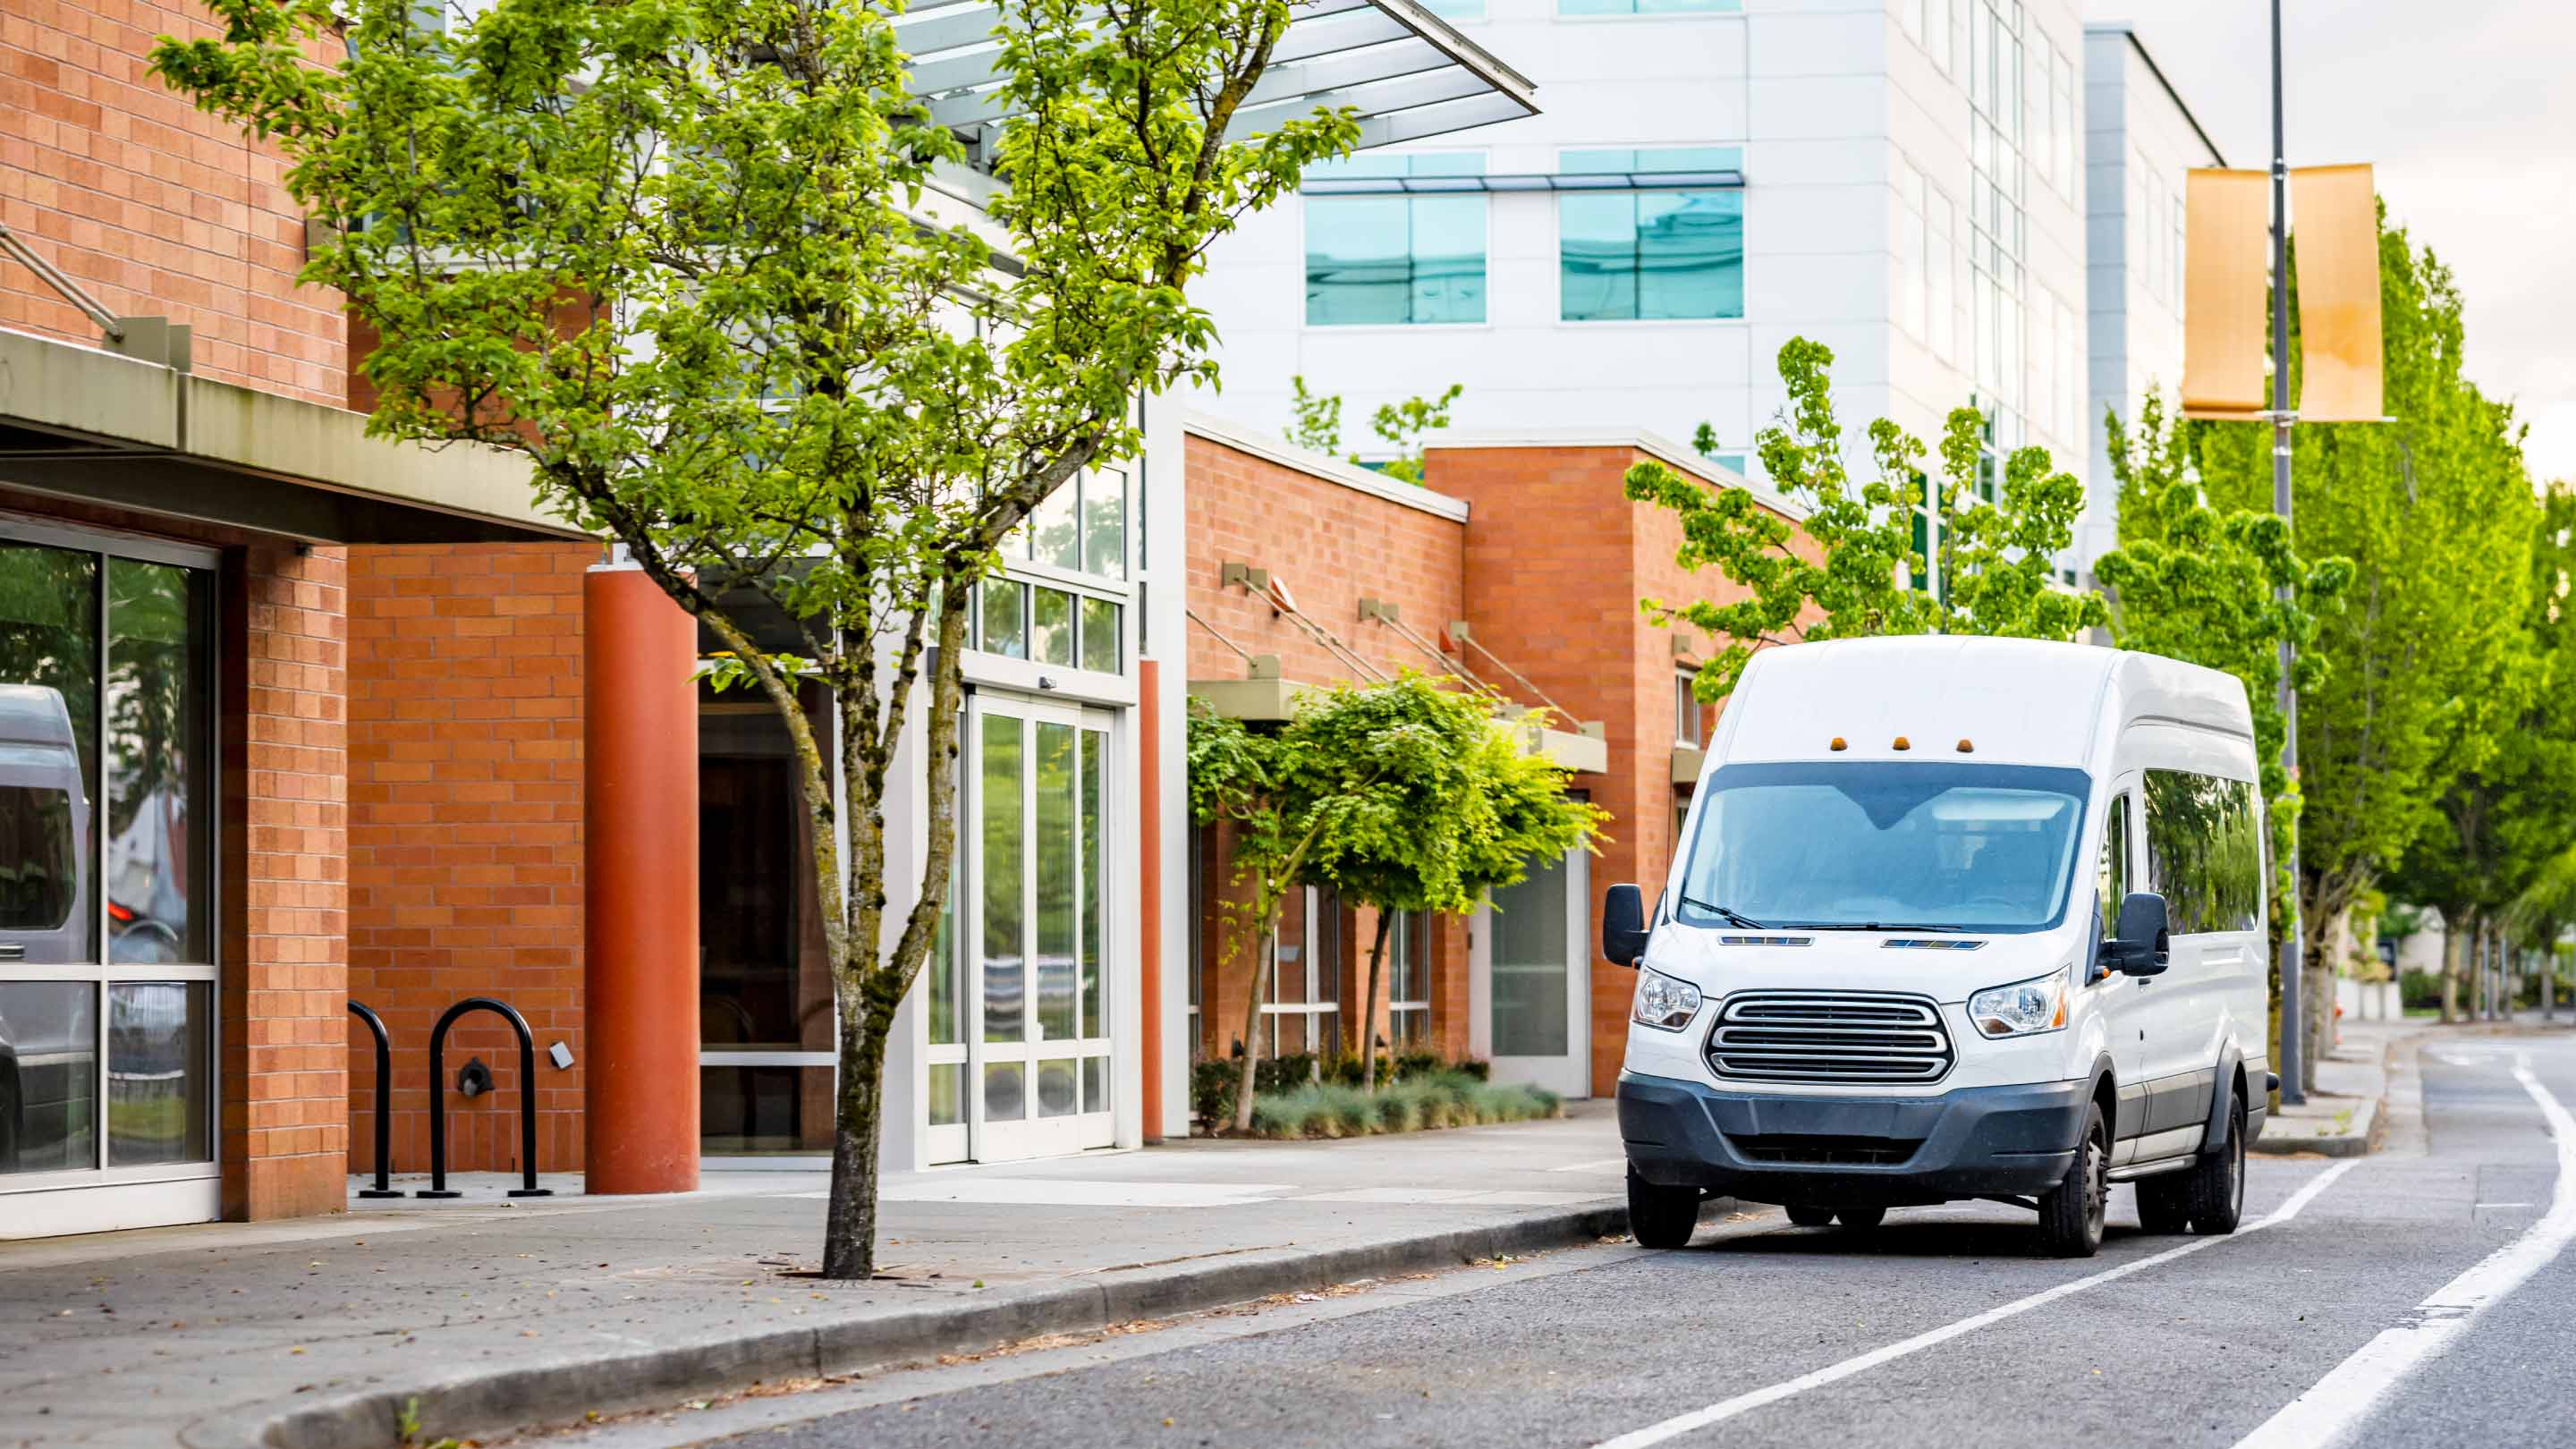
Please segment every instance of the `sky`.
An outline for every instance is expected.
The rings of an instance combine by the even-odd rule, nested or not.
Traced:
[[[2512,401],[2529,431],[2525,451],[2534,478],[2576,480],[2576,86],[2567,83],[2576,52],[2576,7],[2559,0],[2466,0],[2402,5],[2386,0],[2283,0],[2286,156],[2291,166],[2369,161],[2391,217],[2451,268],[2463,298],[2467,372],[2487,395]],[[2268,6],[2261,0],[2084,0],[2088,21],[2127,21],[2232,166],[2263,170],[2270,155]]]

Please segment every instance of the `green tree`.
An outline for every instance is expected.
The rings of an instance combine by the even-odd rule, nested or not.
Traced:
[[[1409,672],[1391,683],[1337,692],[1313,717],[1308,746],[1327,757],[1363,752],[1375,735],[1399,729],[1427,731],[1440,745],[1328,830],[1309,861],[1310,883],[1330,886],[1344,903],[1374,908],[1378,918],[1356,1022],[1363,1083],[1374,1088],[1377,1038],[1374,1028],[1388,943],[1399,913],[1467,913],[1488,900],[1492,891],[1525,879],[1530,862],[1593,846],[1608,815],[1567,793],[1567,774],[1554,761],[1520,748],[1518,731],[1499,728],[1483,698],[1444,687],[1448,683]]]
[[[2294,430],[2294,546],[2305,559],[2349,558],[2356,572],[2343,609],[2319,618],[2315,646],[2332,664],[2299,714],[2299,885],[2312,1049],[2332,1027],[2324,927],[2400,860],[2459,776],[2484,765],[2505,718],[2486,708],[2524,616],[2536,504],[2520,453],[2520,429],[2509,405],[2489,400],[2463,375],[2460,297],[2449,270],[2399,229],[2382,227],[2380,254],[2387,423],[2301,425]],[[2214,506],[2223,511],[2271,508],[2271,432],[2259,426],[2204,422],[2190,427],[2184,443]],[[2300,371],[2294,304],[2290,373],[2294,398]]]
[[[839,1020],[836,1128],[823,1271],[860,1278],[872,1271],[884,1051],[898,1008],[932,948],[954,861],[959,664],[973,593],[1015,528],[1092,463],[1135,454],[1139,397],[1212,374],[1213,323],[1187,296],[1211,242],[1358,136],[1349,111],[1319,113],[1230,140],[1292,17],[1289,0],[1005,0],[993,35],[994,109],[1008,117],[983,159],[1008,184],[986,207],[1001,252],[931,189],[935,169],[965,161],[961,140],[915,95],[891,7],[868,0],[508,0],[424,26],[418,0],[210,0],[224,35],[156,47],[154,70],[197,104],[241,123],[285,152],[287,188],[319,229],[301,280],[337,289],[382,341],[360,366],[379,392],[373,432],[429,442],[468,440],[524,454],[542,501],[610,539],[728,647],[735,676],[771,699],[795,746]],[[888,792],[907,787],[929,833],[916,870],[889,876]],[[801,677],[838,701],[840,749],[829,757],[796,699]],[[754,638],[752,611],[793,621],[792,645]]]
[[[2060,588],[2053,582],[2053,559],[2068,546],[2086,494],[2074,475],[2053,471],[2045,449],[2022,447],[2005,460],[1999,493],[1985,482],[1981,414],[1964,406],[1949,413],[1941,440],[1930,557],[1916,545],[1915,523],[1927,497],[1926,446],[1885,418],[1868,429],[1877,477],[1857,484],[1847,470],[1845,441],[1830,396],[1830,348],[1795,337],[1781,348],[1777,366],[1790,398],[1782,416],[1758,435],[1757,451],[1772,485],[1807,512],[1793,524],[1738,487],[1714,490],[1648,459],[1626,474],[1627,497],[1674,511],[1685,535],[1676,560],[1688,571],[1713,566],[1740,597],[1670,605],[1648,598],[1641,607],[1660,623],[1685,622],[1725,641],[1697,678],[1699,696],[1713,702],[1732,692],[1755,648],[1768,644],[1893,634],[1962,633],[2065,640],[2108,620],[2099,595]]]
[[[2270,836],[2270,919],[2276,941],[2285,938],[2297,904],[2288,864],[2296,836],[2299,794],[2282,761],[2287,722],[2279,704],[2281,643],[2296,644],[2296,685],[2303,698],[2312,695],[2328,672],[2329,658],[2314,647],[2319,614],[2338,608],[2354,574],[2349,559],[2304,560],[2293,547],[2290,526],[2268,511],[2212,507],[2188,465],[2186,426],[2180,418],[2167,419],[2161,399],[2151,393],[2142,403],[2134,432],[2115,415],[2108,416],[2110,460],[2117,483],[2120,547],[2095,560],[2094,575],[2111,590],[2111,629],[2118,645],[2223,670],[2243,682],[2251,711]]]
[[[1426,433],[1449,427],[1452,405],[1463,393],[1463,385],[1453,384],[1435,400],[1416,396],[1398,403],[1381,405],[1371,416],[1371,430],[1396,451],[1393,459],[1378,465],[1365,464],[1356,454],[1345,455],[1350,462],[1367,466],[1402,481],[1420,484],[1424,476],[1422,438]],[[1340,454],[1343,399],[1337,394],[1310,393],[1302,375],[1292,377],[1292,421],[1288,439],[1299,446],[1331,454]]]

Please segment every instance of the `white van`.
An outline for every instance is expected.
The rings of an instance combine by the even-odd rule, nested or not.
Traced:
[[[1874,1228],[1889,1208],[1984,1198],[2035,1208],[2050,1249],[2088,1257],[2101,1245],[2110,1184],[2135,1181],[2140,1222],[2151,1232],[2231,1233],[2241,1214],[2243,1151],[2261,1129],[2270,1091],[2264,816],[2246,693],[2231,675],[2154,656],[2075,644],[1921,635],[1768,648],[1755,656],[1720,719],[1661,898],[1649,916],[1637,885],[1611,886],[1603,909],[1603,954],[1640,971],[1617,1096],[1635,1237],[1650,1248],[1687,1244],[1704,1196],[1783,1204],[1795,1223]]]

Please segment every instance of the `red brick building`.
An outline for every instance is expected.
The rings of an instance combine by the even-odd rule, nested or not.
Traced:
[[[1624,500],[1624,473],[1646,457],[1719,488],[1743,481],[1676,445],[1636,434],[1445,436],[1427,451],[1421,488],[1204,418],[1191,419],[1189,495],[1191,690],[1220,712],[1249,720],[1283,718],[1295,689],[1408,669],[1473,674],[1522,705],[1551,709],[1559,729],[1542,744],[1572,769],[1571,785],[1612,817],[1598,855],[1552,864],[1502,895],[1503,912],[1409,923],[1406,959],[1371,1026],[1383,1038],[1496,1061],[1496,1071],[1583,1095],[1609,1092],[1619,1065],[1633,978],[1598,958],[1592,923],[1602,883],[1659,878],[1669,862],[1714,713],[1687,693],[1706,646],[1692,631],[1661,628],[1639,610],[1640,599],[1726,598],[1727,583],[1674,564],[1682,534],[1674,516]],[[1338,1050],[1354,1033],[1374,919],[1309,890],[1285,912],[1267,1051]],[[1203,1055],[1229,1054],[1240,1039],[1252,974],[1249,950],[1216,902],[1233,888],[1221,840],[1202,832],[1194,858],[1193,1039]],[[1798,516],[1784,499],[1760,494],[1782,517]]]

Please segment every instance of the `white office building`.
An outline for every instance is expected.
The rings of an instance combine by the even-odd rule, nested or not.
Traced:
[[[1293,380],[1345,398],[1344,444],[1364,457],[1385,452],[1365,423],[1377,405],[1464,385],[1452,419],[1461,431],[1518,433],[1615,425],[1688,441],[1707,423],[1721,463],[1758,472],[1751,441],[1784,401],[1774,362],[1784,340],[1803,335],[1831,346],[1840,414],[1857,450],[1869,420],[1882,414],[1930,440],[1951,408],[1972,402],[1986,414],[1991,457],[2036,442],[2085,472],[2100,457],[2099,403],[2129,384],[2104,372],[2104,304],[2090,290],[2118,284],[2141,250],[2113,233],[2107,255],[2099,215],[2128,205],[2099,168],[2088,104],[2127,107],[2110,129],[2140,149],[2120,174],[2155,174],[2156,194],[2178,198],[2191,121],[2124,32],[2088,31],[2075,0],[1893,0],[1879,5],[1793,0],[1450,0],[1438,9],[1463,32],[1528,72],[1542,101],[1539,114],[1455,137],[1367,154],[1311,174],[1301,200],[1255,218],[1216,250],[1205,296],[1224,335],[1222,392],[1200,404],[1266,430],[1289,425]],[[2143,329],[2161,322],[2123,299],[2113,314]]]

